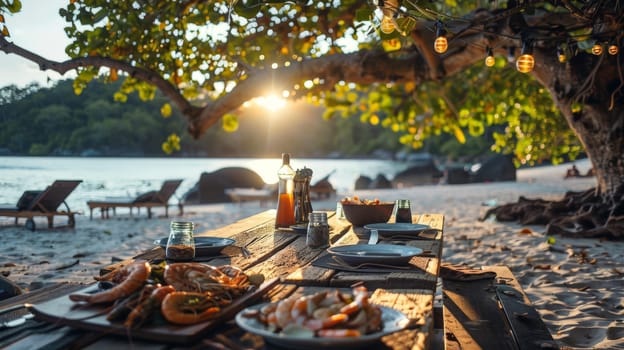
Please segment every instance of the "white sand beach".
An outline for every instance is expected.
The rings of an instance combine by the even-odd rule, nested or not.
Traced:
[[[517,182],[452,185],[424,186],[401,189],[356,191],[352,193],[339,193],[337,198],[322,202],[312,202],[315,209],[335,209],[336,201],[339,197],[356,194],[364,198],[378,198],[391,201],[402,198],[411,200],[413,213],[443,213],[446,217],[443,261],[477,266],[503,264],[509,266],[521,283],[554,337],[562,347],[577,349],[624,349],[624,242],[554,237],[557,243],[548,245],[543,226],[523,226],[516,223],[502,223],[491,220],[481,222],[477,220],[490,206],[514,202],[521,196],[532,198],[559,199],[568,191],[584,190],[595,186],[593,178],[562,179],[568,164],[519,170]],[[42,229],[32,232],[22,226],[15,226],[12,218],[0,218],[0,273],[14,281],[25,290],[33,290],[52,283],[66,281],[90,283],[101,267],[120,259],[126,259],[154,246],[154,240],[167,236],[171,217],[148,219],[143,216],[133,218],[123,215],[107,220],[89,220],[88,214],[77,216],[76,229]],[[195,232],[202,232],[229,224],[239,219],[272,208],[254,203],[186,206],[183,219],[197,223]],[[582,174],[588,170],[589,162],[575,162]]]

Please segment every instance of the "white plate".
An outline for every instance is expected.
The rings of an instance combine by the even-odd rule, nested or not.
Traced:
[[[369,230],[374,229],[378,230],[379,234],[386,237],[396,235],[407,235],[414,234],[415,236],[419,233],[425,230],[430,228],[430,226],[421,224],[401,223],[375,223],[373,224],[369,224],[364,226],[364,228]]]
[[[194,237],[195,247],[195,256],[206,256],[219,255],[221,250],[226,247],[235,243],[235,240],[227,238],[216,237],[201,236]],[[154,244],[160,245],[164,249],[166,249],[166,245],[169,237],[165,237],[154,241]]]
[[[251,310],[258,310],[269,303],[255,305],[243,310],[236,315],[235,320],[238,326],[249,332],[263,337],[266,342],[289,349],[315,350],[324,349],[339,349],[352,348],[356,347],[360,348],[368,344],[373,345],[383,336],[404,329],[407,325],[409,320],[404,314],[397,310],[387,307],[379,306],[382,312],[382,323],[383,327],[381,331],[356,337],[340,338],[325,338],[321,337],[307,338],[303,338],[276,333],[270,331],[259,321],[255,318],[244,317],[243,315]]]
[[[389,244],[378,244],[374,245],[362,244],[356,244],[354,245],[348,245],[331,247],[327,249],[328,253],[332,254],[341,258],[346,262],[350,264],[372,263],[385,264],[407,264],[412,257],[419,255],[424,251],[420,248],[409,246]]]

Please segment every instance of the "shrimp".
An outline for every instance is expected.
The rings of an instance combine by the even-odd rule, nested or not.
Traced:
[[[69,295],[70,300],[77,302],[82,301],[92,304],[111,302],[128,296],[142,287],[150,276],[151,266],[148,262],[142,261],[137,261],[114,271],[99,278],[99,280],[109,280],[118,284],[110,289],[93,294],[73,294]]]
[[[250,286],[247,276],[240,269],[227,265],[219,267],[214,267],[209,265],[197,263],[175,263],[167,266],[164,273],[164,278],[165,282],[175,287],[177,291],[198,292],[219,292],[228,291],[232,293],[232,297],[242,294],[247,291]]]
[[[208,293],[188,292],[173,292],[166,295],[163,300],[161,306],[161,313],[170,323],[189,325],[209,320],[215,317],[220,312],[223,302]]]
[[[130,313],[123,325],[128,328],[131,328],[139,326],[145,322],[148,318],[161,304],[165,296],[175,291],[174,287],[169,285],[165,286],[159,286],[154,289],[147,298],[137,305]]]
[[[361,286],[353,289],[354,301],[346,305],[340,309],[340,312],[345,314],[350,315],[363,308],[369,305],[368,295],[368,291],[365,287]]]
[[[291,311],[294,305],[298,298],[294,296],[292,296],[280,301],[279,302],[275,310],[275,319],[277,324],[280,328],[284,328],[293,321],[292,315]]]
[[[355,337],[359,337],[361,334],[361,332],[355,329],[322,329],[317,331],[318,337],[338,338]]]

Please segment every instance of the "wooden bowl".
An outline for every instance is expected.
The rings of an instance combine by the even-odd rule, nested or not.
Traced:
[[[394,203],[388,203],[382,202],[378,204],[342,204],[344,214],[347,220],[355,226],[362,226],[374,223],[386,223],[391,217],[394,207]]]

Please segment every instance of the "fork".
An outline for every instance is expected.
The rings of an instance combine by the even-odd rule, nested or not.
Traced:
[[[369,263],[367,262],[354,265],[348,263],[341,258],[337,256],[333,255],[332,258],[336,263],[344,267],[356,269],[359,269],[363,267],[376,267],[383,268],[398,269],[405,270],[412,269],[412,267],[410,266],[403,266],[389,265],[377,263]]]

